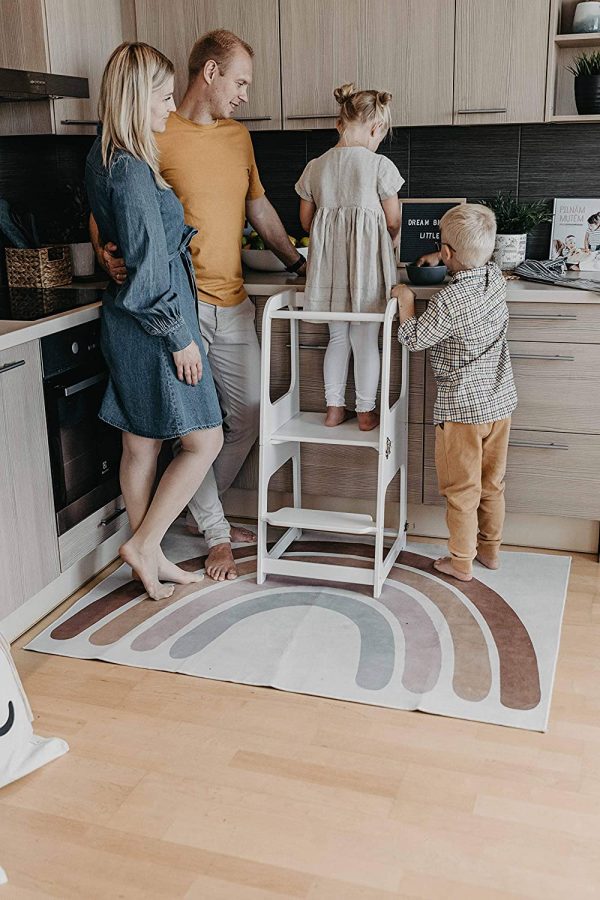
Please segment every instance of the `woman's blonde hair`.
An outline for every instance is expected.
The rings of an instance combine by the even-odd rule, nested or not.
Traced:
[[[342,129],[356,123],[365,124],[370,123],[384,125],[387,134],[391,128],[391,114],[390,105],[392,98],[392,94],[384,91],[366,90],[356,90],[353,83],[347,83],[334,90],[334,96],[341,108],[339,119]]]
[[[174,72],[173,63],[159,51],[145,43],[135,42],[124,42],[113,51],[106,65],[101,82],[99,105],[99,117],[102,122],[102,159],[106,168],[110,166],[115,150],[122,150],[147,163],[153,172],[157,184],[162,188],[167,188],[168,184],[161,176],[158,163],[158,150],[151,127],[151,101],[153,92],[161,88]]]

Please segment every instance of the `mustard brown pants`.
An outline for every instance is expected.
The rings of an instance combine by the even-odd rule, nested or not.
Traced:
[[[473,560],[479,551],[488,559],[497,557],[500,548],[505,514],[504,483],[511,417],[494,422],[482,424],[447,422],[435,427],[435,460],[440,493],[446,498],[446,519],[449,532],[448,548],[455,569],[470,575]]]

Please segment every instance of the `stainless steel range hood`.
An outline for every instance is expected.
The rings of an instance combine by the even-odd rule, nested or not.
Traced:
[[[88,78],[29,71],[25,70],[6,68],[0,68],[0,102],[8,102],[52,99],[63,98],[89,98]]]

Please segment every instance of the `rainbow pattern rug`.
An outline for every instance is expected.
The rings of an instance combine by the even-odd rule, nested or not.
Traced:
[[[178,587],[169,599],[159,602],[145,600],[140,583],[131,580],[129,567],[121,566],[27,645],[28,650],[179,673],[394,708],[413,710],[541,731],[547,726],[570,563],[570,557],[514,552],[503,552],[501,569],[494,573],[476,565],[474,581],[460,584],[434,570],[432,563],[445,548],[411,542],[393,567],[379,601],[373,599],[367,587],[275,577],[257,587],[255,545],[236,547],[240,576],[235,582],[215,583],[208,578],[196,585]],[[369,566],[373,547],[367,542],[335,540],[316,535],[292,544],[290,555],[336,565],[351,556],[354,565]],[[198,554],[199,541],[189,536],[177,522],[165,542],[165,553],[189,571],[201,569],[205,558]]]

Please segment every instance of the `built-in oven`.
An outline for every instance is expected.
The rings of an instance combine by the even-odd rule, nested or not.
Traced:
[[[41,339],[45,403],[58,534],[63,534],[120,495],[118,474],[121,452],[121,432],[102,422],[97,416],[108,378],[107,368],[100,349],[100,322],[95,320]],[[115,519],[124,511],[120,509],[114,512]]]

